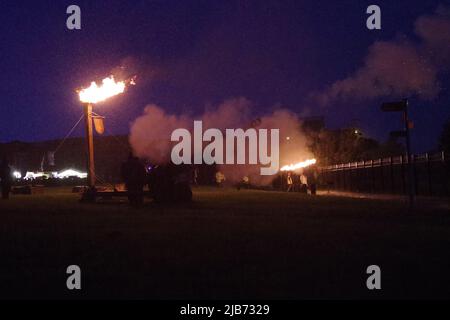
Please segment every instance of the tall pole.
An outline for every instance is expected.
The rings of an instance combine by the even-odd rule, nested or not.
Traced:
[[[406,134],[406,147],[408,163],[409,183],[409,200],[410,208],[412,208],[414,201],[415,190],[414,171],[412,160],[411,152],[410,133],[409,127],[408,110],[408,100],[404,99],[405,106],[404,111],[405,132]]]
[[[408,115],[408,99],[404,99],[401,101],[391,102],[382,104],[381,110],[385,112],[403,112],[404,122],[404,130],[400,131],[392,131],[391,134],[392,137],[404,137],[406,140],[406,146],[407,166],[408,172],[409,206],[411,210],[414,202],[415,192],[415,177],[411,152],[410,131],[410,125]],[[402,181],[404,182],[405,175],[402,172]],[[403,172],[403,155],[401,158],[402,168]]]
[[[88,103],[84,105],[84,112],[86,131],[87,148],[87,152],[88,178],[88,187],[92,189],[95,185],[95,178],[94,155],[93,135],[92,116],[92,104]]]

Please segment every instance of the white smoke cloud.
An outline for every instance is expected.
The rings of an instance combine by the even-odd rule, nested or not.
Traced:
[[[440,86],[438,78],[440,73],[445,72],[450,64],[450,11],[446,8],[442,7],[437,10],[435,14],[422,16],[415,21],[415,32],[421,41],[415,42],[405,39],[398,39],[391,41],[379,41],[370,46],[363,66],[347,78],[335,82],[324,91],[313,95],[321,105],[326,105],[336,100],[372,98],[383,96],[394,96],[399,97],[415,95],[422,99],[428,100],[436,97],[440,91]]]
[[[147,106],[144,110],[144,114],[136,119],[132,124],[129,139],[131,145],[134,153],[136,156],[147,159],[154,163],[158,164],[167,163],[170,159],[170,153],[171,145],[170,136],[174,129],[181,128],[192,128],[192,121],[188,117],[183,115],[179,116],[171,115],[166,114],[162,108],[152,104]]]
[[[215,109],[206,111],[203,115],[196,117],[185,115],[176,116],[168,114],[161,108],[155,105],[150,105],[145,108],[144,114],[136,119],[131,126],[129,140],[134,152],[138,157],[145,158],[153,163],[162,164],[169,162],[171,150],[174,144],[170,139],[172,131],[179,128],[186,128],[192,132],[193,120],[203,120],[203,131],[209,128],[217,128],[223,130],[229,128],[234,129],[241,128],[245,130],[250,127],[257,129],[280,129],[280,165],[295,163],[312,157],[307,147],[307,141],[300,127],[300,122],[296,114],[284,109],[278,109],[257,119],[253,112],[252,103],[245,98],[229,99]],[[238,182],[245,175],[249,176],[252,183],[261,185],[270,183],[274,176],[260,176],[260,165],[239,165],[221,165],[220,170],[225,174],[227,181]]]

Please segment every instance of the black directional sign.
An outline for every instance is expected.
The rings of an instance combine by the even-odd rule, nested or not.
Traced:
[[[393,102],[383,103],[381,107],[381,110],[387,112],[398,112],[405,111],[405,110],[407,106],[407,100],[403,100],[401,101]]]

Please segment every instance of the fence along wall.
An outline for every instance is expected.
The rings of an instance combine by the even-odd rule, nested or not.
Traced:
[[[358,192],[375,193],[408,194],[409,187],[408,160],[406,156],[394,157],[334,165],[321,168],[321,183],[323,187],[337,190]],[[449,171],[449,155],[444,152],[433,154],[424,154],[412,156],[412,163],[414,171],[414,186],[417,195],[432,196],[450,196],[449,185],[450,176]]]

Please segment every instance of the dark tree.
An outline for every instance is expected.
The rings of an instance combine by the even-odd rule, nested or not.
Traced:
[[[444,151],[449,152],[450,152],[450,118],[449,118],[444,125],[444,127],[439,139],[439,148]]]
[[[404,150],[403,146],[394,140],[390,140],[385,143],[380,143],[376,140],[365,136],[357,128],[343,128],[345,129],[331,130],[323,129],[313,134],[310,132],[307,133],[310,143],[309,148],[322,165],[326,165],[381,158],[403,154]]]

